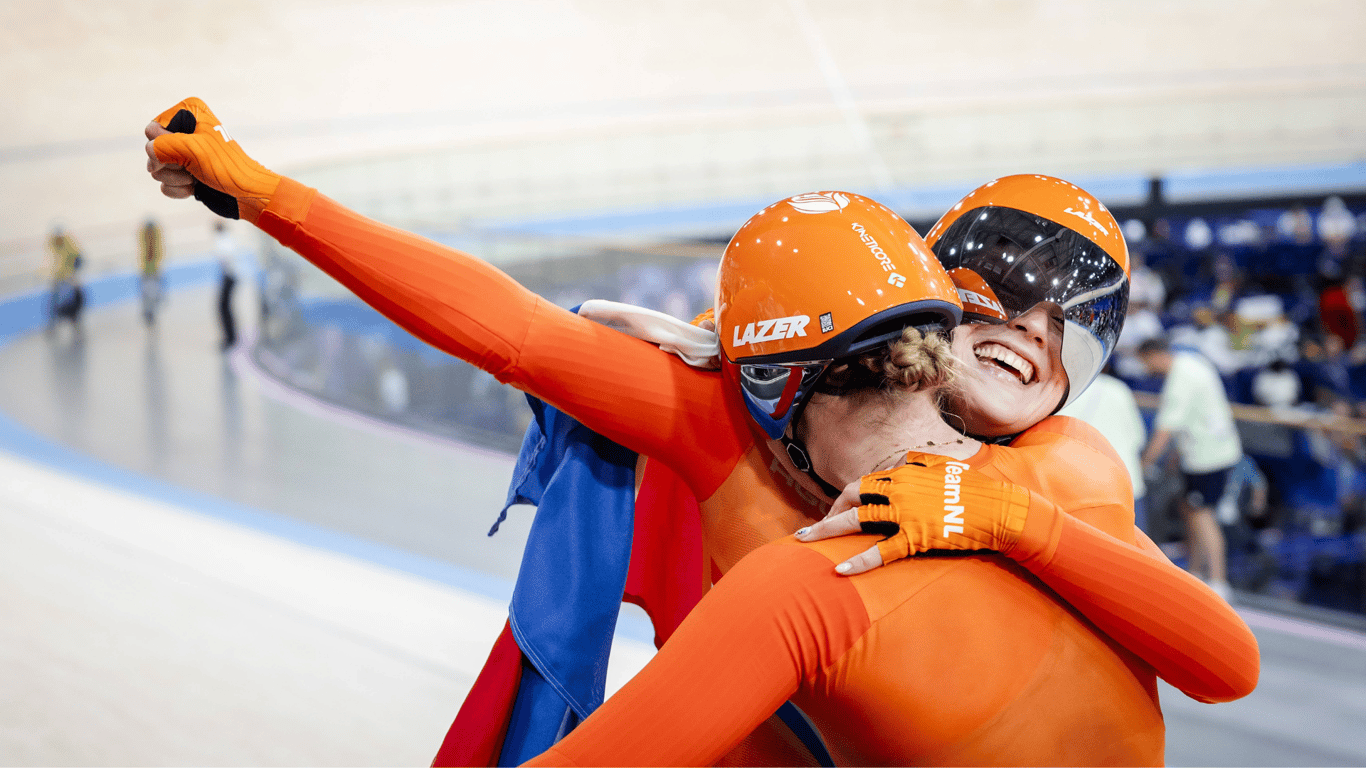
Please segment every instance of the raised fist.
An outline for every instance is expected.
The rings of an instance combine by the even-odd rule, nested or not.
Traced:
[[[249,158],[204,102],[192,96],[160,114],[146,129],[149,174],[162,184],[163,194],[173,198],[195,197],[220,216],[245,219],[255,223],[279,185],[280,177]]]

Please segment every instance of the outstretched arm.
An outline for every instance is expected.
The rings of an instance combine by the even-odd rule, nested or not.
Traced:
[[[494,374],[498,379],[550,402],[610,439],[676,467],[700,493],[708,493],[705,462],[695,460],[701,444],[726,472],[734,462],[716,416],[726,410],[717,375],[693,369],[649,344],[578,317],[527,290],[496,268],[470,255],[362,217],[309,188],[270,171],[249,158],[202,101],[189,98],[148,125],[148,169],[169,197],[197,197],[218,214],[247,219],[342,283],[363,300],[425,342]]]
[[[905,556],[936,549],[997,550],[1023,565],[1114,640],[1153,667],[1159,676],[1191,697],[1204,702],[1228,701],[1245,696],[1255,688],[1259,672],[1259,652],[1255,637],[1230,605],[1197,579],[1174,565],[1138,530],[1139,546],[1130,545],[1063,511],[1049,501],[1021,487],[984,476],[952,461],[931,467],[911,465],[865,477],[840,496],[829,517],[798,534],[806,542],[857,531],[886,533],[889,538],[836,568],[848,576]],[[952,488],[954,504],[945,504],[945,486]]]

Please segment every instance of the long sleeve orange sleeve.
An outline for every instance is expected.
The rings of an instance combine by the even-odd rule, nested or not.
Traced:
[[[1136,531],[1138,546],[1129,545],[1071,515],[1062,513],[1051,503],[1031,493],[1031,506],[1020,548],[1011,555],[1115,641],[1153,667],[1158,676],[1193,699],[1210,703],[1234,700],[1250,694],[1258,682],[1260,661],[1259,650],[1254,634],[1231,606],[1195,577],[1174,565],[1141,531]]]
[[[424,341],[564,410],[593,430],[625,446],[673,466],[703,498],[725,478],[742,449],[744,421],[724,418],[730,407],[716,373],[697,370],[649,344],[577,316],[527,290],[498,269],[470,255],[358,215],[312,189],[285,178],[256,224],[265,232],[303,256],[391,320]],[[713,461],[705,461],[698,446],[706,446]]]
[[[728,752],[798,690],[802,682],[828,666],[856,642],[871,624],[853,583],[848,579],[810,578],[812,572],[830,572],[831,562],[816,552],[770,546],[754,551],[713,588],[648,665],[564,739],[526,765],[710,765]]]

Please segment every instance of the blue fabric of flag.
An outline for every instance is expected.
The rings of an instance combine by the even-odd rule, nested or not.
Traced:
[[[603,702],[609,653],[629,568],[633,527],[635,469],[637,454],[600,436],[553,407],[528,396],[535,417],[523,441],[506,503],[499,524],[513,504],[532,504],[537,506],[510,607],[510,628],[525,658],[518,691],[498,765],[516,765],[548,749]]]

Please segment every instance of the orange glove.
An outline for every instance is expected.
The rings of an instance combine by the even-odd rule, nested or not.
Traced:
[[[201,99],[188,98],[159,115],[154,122],[171,132],[152,136],[155,126],[149,126],[149,138],[153,139],[149,151],[162,163],[180,166],[194,177],[194,197],[204,203],[211,211],[228,218],[241,218],[255,223],[277,189],[282,178],[249,158]]]
[[[864,532],[885,534],[889,537],[877,545],[884,563],[929,550],[994,550],[1010,556],[1023,530],[1030,503],[1029,491],[1019,486],[993,479],[972,471],[963,462],[944,460],[932,466],[911,464],[866,476],[859,482],[860,502],[858,516]]]
[[[963,463],[940,455],[917,453],[908,455],[908,465],[866,476],[846,487],[823,520],[796,531],[797,540],[810,542],[857,533],[877,533],[885,540],[837,565],[836,572],[853,576],[907,556],[931,550],[994,550],[1021,562],[1051,555],[1052,520],[1056,518],[1056,509],[1050,502],[1033,496],[1024,488],[977,473]],[[1032,506],[1040,524],[1028,537],[1022,536]]]

